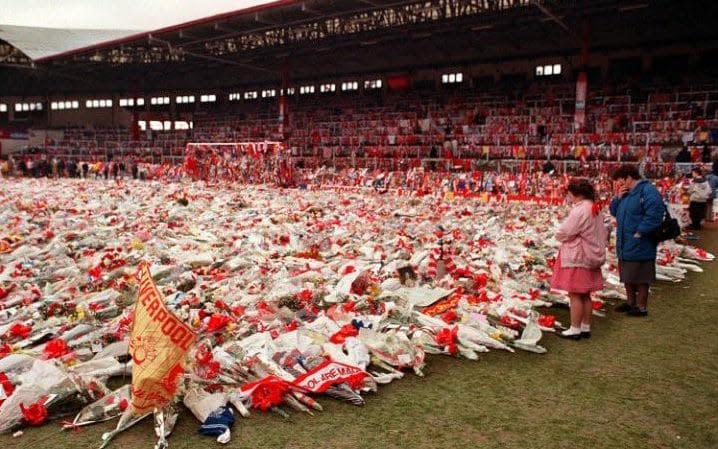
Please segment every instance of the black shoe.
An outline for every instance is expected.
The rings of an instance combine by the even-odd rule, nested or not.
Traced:
[[[648,316],[648,312],[644,309],[643,311],[638,308],[633,308],[626,313],[628,316],[637,317],[644,317]]]
[[[629,311],[635,306],[633,306],[626,302],[624,302],[615,308],[616,313],[617,312],[624,313]]]
[[[591,333],[589,330],[588,332],[582,331],[580,335],[581,338],[586,339],[590,339],[591,337]]]

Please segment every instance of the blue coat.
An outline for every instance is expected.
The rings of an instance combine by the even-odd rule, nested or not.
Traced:
[[[656,259],[657,242],[650,237],[662,223],[665,213],[665,206],[659,192],[651,183],[644,179],[640,181],[629,193],[622,198],[614,198],[610,206],[611,214],[616,218],[618,223],[616,249],[619,260],[628,261],[650,261]],[[641,233],[640,239],[633,236],[637,233]]]

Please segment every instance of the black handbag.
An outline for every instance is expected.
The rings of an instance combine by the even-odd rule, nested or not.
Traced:
[[[663,221],[657,230],[654,232],[653,237],[657,242],[661,242],[674,239],[681,235],[681,228],[677,219],[673,218],[670,213],[667,207],[664,202],[664,208],[665,212]]]

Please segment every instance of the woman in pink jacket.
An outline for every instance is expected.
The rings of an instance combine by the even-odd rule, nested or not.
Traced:
[[[556,236],[561,245],[556,261],[551,282],[552,288],[568,292],[570,300],[571,327],[560,335],[572,339],[591,338],[591,319],[592,311],[591,292],[601,290],[603,286],[601,267],[605,263],[608,233],[604,220],[604,215],[595,204],[595,190],[588,180],[580,178],[573,178],[568,185],[567,202],[573,206],[568,216],[558,229]]]

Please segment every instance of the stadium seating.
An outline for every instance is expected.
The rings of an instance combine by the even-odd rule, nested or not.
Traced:
[[[519,91],[500,86],[492,90],[418,91],[408,93],[300,95],[290,98],[290,120],[281,132],[275,100],[244,101],[227,105],[222,111],[194,115],[194,129],[182,130],[141,132],[137,141],[133,141],[128,128],[66,128],[61,142],[47,142],[47,155],[78,159],[102,159],[110,155],[163,163],[180,161],[186,142],[230,142],[264,140],[284,140],[299,164],[308,168],[329,164],[337,167],[402,168],[439,161],[516,160],[543,160],[548,155],[557,160],[638,160],[645,156],[652,162],[672,160],[672,154],[661,154],[665,148],[677,148],[687,142],[716,144],[713,134],[718,127],[718,88],[714,86],[675,88],[647,87],[634,96],[595,86],[588,102],[586,130],[574,131],[575,86],[570,83],[545,84],[533,83]]]

